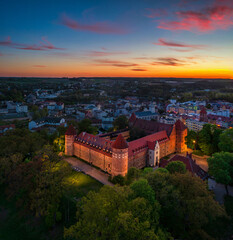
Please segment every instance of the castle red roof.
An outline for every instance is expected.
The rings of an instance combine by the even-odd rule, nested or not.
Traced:
[[[111,144],[113,143],[109,140],[107,140],[98,136],[99,135],[95,135],[84,132],[81,132],[75,139],[75,144],[78,144],[86,147],[94,151],[99,152],[110,157],[111,157],[112,151]]]
[[[169,139],[165,130],[164,130],[144,137],[133,141],[129,142],[129,156],[132,156],[133,154],[146,149],[149,148],[153,150],[154,150],[156,142],[157,140],[159,143],[164,141],[168,141]]]
[[[168,124],[152,121],[148,120],[140,119],[137,118],[132,126],[138,128],[142,130],[147,134],[151,134],[162,131],[166,131],[168,136],[170,136],[171,133],[173,128],[173,124]]]
[[[181,131],[186,129],[187,128],[184,124],[180,119],[178,119],[175,124],[176,130],[181,130]]]
[[[72,125],[70,125],[65,134],[66,135],[76,135],[77,134],[76,131]]]
[[[114,142],[113,141],[112,148],[119,149],[123,149],[128,148],[128,145],[126,141],[122,135],[123,134],[119,134]]]

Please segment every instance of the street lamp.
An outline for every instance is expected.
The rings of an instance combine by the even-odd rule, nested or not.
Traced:
[[[196,149],[195,150],[196,144],[195,146],[196,141],[194,140],[193,139],[194,149],[195,151]]]

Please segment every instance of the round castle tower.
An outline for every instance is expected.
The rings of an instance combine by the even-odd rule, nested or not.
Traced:
[[[73,126],[71,124],[65,134],[65,154],[70,156],[74,155],[74,141],[76,134],[76,132]]]
[[[120,133],[112,145],[112,174],[113,176],[120,175],[124,176],[127,174],[128,170],[128,145],[124,138]]]

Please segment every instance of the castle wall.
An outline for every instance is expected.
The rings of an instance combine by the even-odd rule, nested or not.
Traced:
[[[143,168],[147,166],[148,151],[147,147],[145,150],[138,152],[140,153],[135,154],[129,158],[128,167],[128,168],[133,167],[139,168],[139,169]]]
[[[169,146],[167,150],[168,155],[172,153],[176,152],[176,130],[174,126],[173,129],[169,137],[170,141],[169,142]]]
[[[99,151],[94,151],[96,150],[87,147],[75,142],[74,145],[74,155],[78,157],[99,168],[110,173],[111,173],[112,163],[112,157],[106,155]]]
[[[130,167],[135,167],[140,169],[145,167],[149,165],[149,149],[146,147],[138,152],[135,152],[132,156],[128,157],[128,148],[124,149],[114,149],[112,154],[109,152],[105,152],[100,149],[74,140],[74,136],[66,135],[65,138],[65,153],[68,155],[74,155],[95,166],[113,175],[119,175],[117,174],[125,175]],[[185,143],[185,137],[187,134],[187,129],[181,131],[173,127],[172,131],[169,137],[169,140],[161,141],[159,143],[159,158],[162,158],[175,152],[183,152],[187,150],[187,147]]]

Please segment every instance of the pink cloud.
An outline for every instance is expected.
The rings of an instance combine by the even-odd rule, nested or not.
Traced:
[[[89,56],[94,57],[109,56],[114,55],[119,55],[128,54],[128,52],[114,52],[98,51],[90,51],[86,54]]]
[[[8,36],[5,40],[1,41],[0,40],[0,45],[5,46],[10,46],[12,44],[10,36]]]
[[[60,48],[56,47],[49,42],[45,37],[42,37],[42,42],[41,40],[40,44],[31,44],[33,45],[28,44],[24,44],[13,42],[12,42],[10,37],[8,36],[5,41],[0,41],[0,45],[3,46],[24,50],[34,50],[38,51],[55,50],[53,49],[60,50],[64,50],[64,48]]]
[[[157,43],[152,43],[155,45],[163,46],[172,47],[171,49],[176,51],[185,52],[186,52],[198,49],[202,49],[208,47],[205,45],[187,44],[179,42],[174,42],[170,41],[160,38]]]
[[[169,30],[180,30],[195,31],[206,32],[215,30],[220,29],[226,29],[233,26],[233,6],[226,4],[226,0],[224,5],[219,5],[217,1],[212,7],[207,7],[199,11],[179,11],[175,13],[177,20],[173,21],[169,21],[163,20],[159,22],[158,28]]]
[[[74,30],[81,31],[86,31],[104,34],[124,34],[128,32],[126,30],[115,25],[111,24],[107,22],[96,22],[92,24],[84,24],[77,22],[77,21],[70,18],[66,15],[64,13],[61,18],[60,23],[65,26]]]
[[[104,59],[106,60],[98,59],[94,61],[99,63],[97,64],[100,65],[107,65],[117,67],[131,67],[138,66],[138,64],[121,61],[113,60]]]

